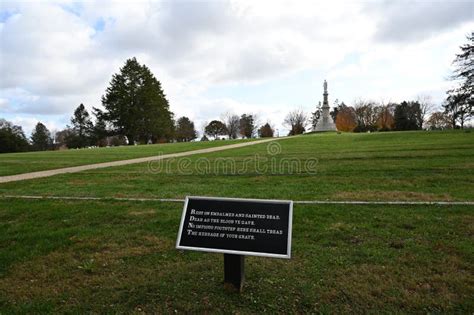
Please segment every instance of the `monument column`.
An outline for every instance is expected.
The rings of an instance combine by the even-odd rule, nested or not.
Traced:
[[[328,99],[328,87],[327,82],[325,79],[323,86],[324,90],[323,95],[323,104],[321,108],[321,114],[316,126],[315,131],[336,131],[336,127],[330,115],[330,109]]]
[[[323,107],[325,107],[325,104],[328,108],[329,106],[328,99],[327,82],[328,81],[324,80],[324,84],[323,85],[324,89],[323,98]]]

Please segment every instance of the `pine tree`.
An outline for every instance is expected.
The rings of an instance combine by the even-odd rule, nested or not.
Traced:
[[[74,147],[82,148],[87,146],[91,144],[91,134],[93,126],[90,116],[84,105],[81,103],[76,109],[71,119],[72,128],[74,133],[73,135],[75,138],[73,142],[75,143]]]
[[[422,128],[423,120],[422,122],[421,108],[419,103],[415,101],[408,101],[410,102],[403,101],[402,103],[395,106],[394,115],[394,120],[395,130],[421,130]]]
[[[266,125],[261,126],[259,130],[258,131],[259,137],[263,138],[266,137],[273,137],[274,135],[274,131],[272,127],[271,127],[269,123],[264,124]]]
[[[126,136],[130,145],[137,141],[147,142],[150,140],[154,142],[159,141],[165,141],[171,138],[173,131],[173,114],[169,109],[169,105],[160,83],[146,66],[139,64],[136,58],[128,59],[118,74],[114,74],[105,95],[102,98],[102,103],[105,109],[103,118],[114,126],[116,134]]]
[[[27,151],[29,148],[29,144],[27,139],[23,131],[21,126],[15,125],[8,121],[4,119],[0,118],[0,153],[17,152]]]
[[[458,121],[462,129],[466,121],[470,119],[474,114],[474,31],[467,38],[469,42],[466,44],[460,47],[461,53],[456,55],[454,62],[455,70],[452,79],[459,82],[458,86],[446,92],[448,94],[446,102],[443,106],[445,109],[445,113],[451,116],[453,120],[453,129],[455,125]]]
[[[40,122],[38,122],[33,131],[32,134],[31,138],[33,149],[39,151],[43,151],[51,149],[52,145],[52,140],[50,131],[49,131],[45,125]]]
[[[250,138],[254,137],[256,128],[255,125],[254,116],[250,114],[244,114],[240,116],[239,125],[239,130],[241,135],[249,139]]]

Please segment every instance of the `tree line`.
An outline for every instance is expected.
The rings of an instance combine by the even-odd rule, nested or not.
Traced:
[[[431,116],[428,120],[428,115],[434,107],[434,105],[427,96],[418,100],[408,101],[404,101],[400,103],[386,103],[360,99],[354,102],[352,106],[347,105],[343,102],[339,103],[337,99],[334,104],[333,109],[330,113],[338,131],[349,132],[395,131],[430,129],[445,129],[450,127],[449,122],[446,118],[437,124],[433,123]],[[304,111],[298,109],[291,112],[287,115],[284,122],[289,130],[289,135],[300,134],[315,128],[321,116],[321,109],[319,108],[308,116]],[[445,114],[441,113],[444,119]]]
[[[68,125],[65,129],[52,133],[43,123],[38,122],[31,134],[31,138],[27,139],[21,127],[0,118],[0,153],[8,152],[37,151],[64,148],[82,148],[94,146],[109,146],[157,143],[174,141],[181,142],[191,141],[197,138],[198,134],[193,121],[184,116],[175,120],[174,115],[170,110],[168,101],[159,82],[146,65],[141,65],[135,58],[127,60],[118,73],[114,74],[101,100],[103,109],[93,107],[90,114],[82,103],[75,109]],[[273,130],[268,123],[257,130],[255,116],[251,114],[244,114],[240,116],[228,114],[223,122],[214,120],[205,127],[205,131],[201,140],[208,140],[207,135],[216,139],[224,135],[233,140],[239,136],[250,138],[258,135],[262,137],[273,136]]]
[[[194,123],[186,116],[175,119],[160,83],[147,66],[139,63],[135,58],[127,60],[118,73],[114,74],[101,100],[103,109],[93,108],[90,114],[82,103],[75,110],[68,126],[65,129],[52,134],[41,121],[35,127],[29,140],[26,136],[21,127],[0,118],[0,153],[21,151],[58,149],[62,147],[73,148],[82,148],[92,146],[111,146],[127,144],[194,141],[198,136]],[[352,132],[463,128],[473,115],[474,95],[474,31],[467,37],[468,43],[460,47],[462,53],[456,54],[453,64],[455,69],[451,79],[456,82],[456,86],[447,91],[447,96],[442,106],[442,110],[434,111],[434,105],[428,97],[423,97],[398,103],[357,100],[350,106],[336,100],[331,115],[339,131]],[[221,120],[214,120],[205,125],[201,140],[231,138],[274,137],[274,128],[268,123],[259,126],[255,115],[246,113],[239,116],[228,112]],[[289,130],[289,135],[301,134],[307,131],[310,126],[315,127],[320,118],[321,108],[308,115],[302,110],[294,110],[288,113],[283,123]]]
[[[204,134],[200,141],[208,140],[208,136],[218,140],[220,137],[225,136],[229,139],[236,139],[239,137],[243,138],[266,137],[274,137],[274,129],[268,122],[259,127],[256,116],[253,114],[243,114],[240,116],[228,112],[221,120],[214,120],[207,124],[204,129]]]
[[[455,81],[455,87],[447,91],[447,96],[439,110],[435,110],[435,106],[427,95],[414,100],[404,101],[400,103],[385,102],[377,102],[369,100],[356,100],[351,107],[336,100],[332,110],[330,114],[339,131],[354,132],[418,130],[425,129],[433,130],[452,129],[463,129],[468,121],[474,116],[474,32],[467,36],[468,43],[460,46],[461,53],[457,54],[453,62],[454,71],[450,79]],[[300,109],[293,110],[284,118],[284,125],[290,130],[288,135],[300,134],[308,131],[311,126],[313,130],[321,117],[321,105],[315,111],[309,114]]]

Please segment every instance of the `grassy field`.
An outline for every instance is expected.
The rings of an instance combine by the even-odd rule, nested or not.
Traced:
[[[178,251],[174,248],[182,204],[163,202],[29,200],[3,197],[0,201],[0,313],[182,313],[261,313],[293,313],[297,312],[354,313],[473,313],[474,306],[474,206],[295,205],[294,214],[292,260],[250,257],[246,258],[246,282],[242,295],[223,291],[223,255]],[[0,185],[0,194],[11,195],[180,198],[186,195],[230,196],[303,200],[325,199],[334,200],[474,200],[474,134],[458,131],[355,134],[316,134],[278,141],[279,145],[266,144],[175,160],[167,164],[138,164]]]
[[[45,151],[22,153],[18,153],[0,154],[0,176],[10,175],[52,169],[74,166],[128,159],[180,152],[200,149],[218,146],[250,140],[232,140],[230,141],[216,141],[200,142],[146,145],[113,147],[85,149],[53,151]]]
[[[279,140],[275,155],[270,152],[274,148],[270,143],[204,155],[198,155],[152,164],[146,163],[90,171],[22,182],[16,182],[0,185],[0,194],[49,195],[105,197],[128,197],[179,198],[189,195],[209,195],[233,197],[270,198],[301,200],[325,199],[336,200],[474,200],[474,133],[454,132],[401,132],[397,133],[363,134],[322,134]],[[307,161],[313,162],[309,173],[304,169]]]

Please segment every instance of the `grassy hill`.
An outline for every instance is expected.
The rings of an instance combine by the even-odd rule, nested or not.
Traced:
[[[434,312],[471,313],[474,309],[474,275],[474,206],[392,205],[295,205],[294,214],[292,260],[285,260],[251,257],[246,258],[246,284],[241,296],[223,291],[223,255],[175,250],[174,246],[182,207],[180,203],[103,200],[29,200],[13,198],[0,198],[0,313],[67,312],[77,313],[202,312],[274,313],[315,312],[350,312],[365,313]],[[0,194],[11,195],[178,198],[188,195],[230,196],[303,200],[327,199],[334,200],[474,200],[474,133],[452,132],[413,132],[358,134],[315,134],[206,155],[173,160],[166,164],[138,164],[0,185]]]
[[[317,134],[278,140],[277,144],[263,144],[232,150],[150,164],[146,163],[110,168],[0,185],[0,193],[105,197],[133,197],[180,198],[186,195],[210,195],[234,197],[269,198],[300,200],[326,199],[337,200],[474,200],[474,188],[472,179],[474,175],[474,133],[456,132],[400,132],[396,133],[358,134]]]

